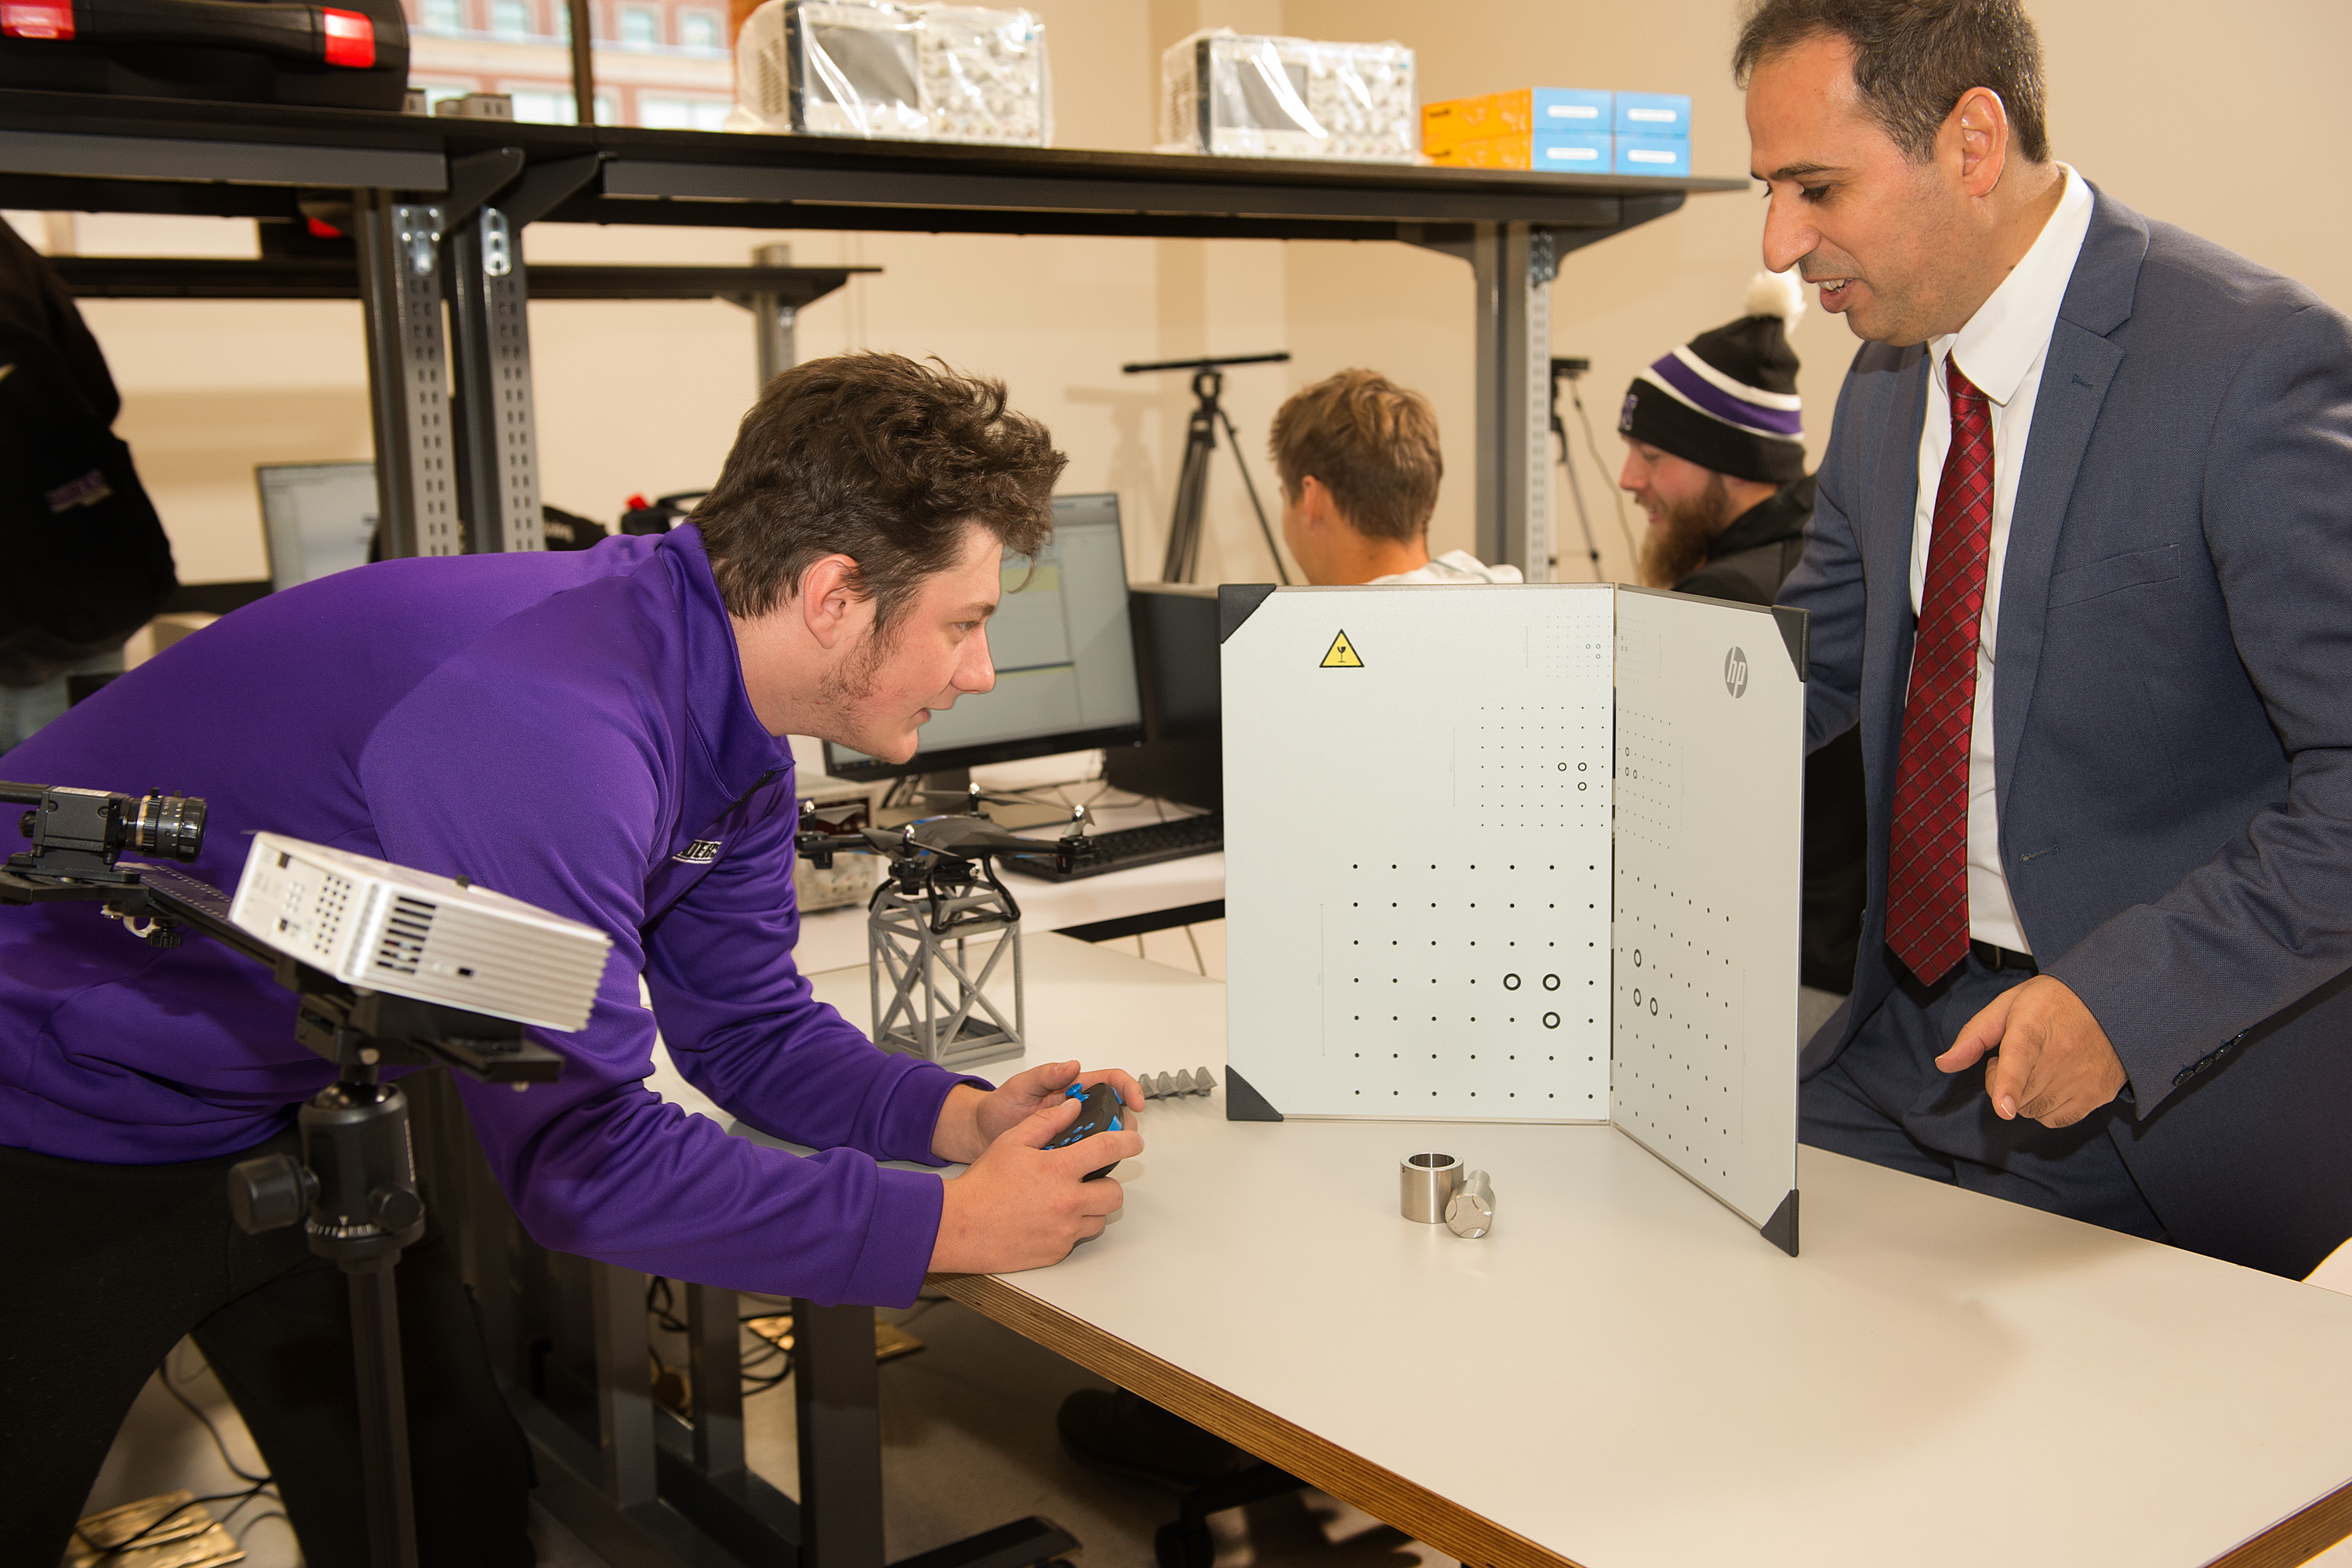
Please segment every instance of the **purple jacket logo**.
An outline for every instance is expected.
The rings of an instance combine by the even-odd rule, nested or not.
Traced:
[[[684,864],[707,866],[716,862],[722,847],[722,841],[715,839],[698,839],[693,841],[681,852],[674,856],[672,859]]]

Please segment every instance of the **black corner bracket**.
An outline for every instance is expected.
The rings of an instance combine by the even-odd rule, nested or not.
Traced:
[[[1220,585],[1218,594],[1221,644],[1229,639],[1276,589],[1273,584],[1228,584]]]
[[[1788,1193],[1769,1220],[1760,1227],[1759,1235],[1791,1257],[1799,1256],[1799,1191],[1793,1187]]]
[[[1230,1121],[1241,1121],[1278,1122],[1286,1120],[1253,1086],[1228,1065],[1225,1075],[1225,1089],[1226,1119]]]

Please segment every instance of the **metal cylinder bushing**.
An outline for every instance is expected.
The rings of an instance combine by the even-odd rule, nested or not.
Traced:
[[[1401,1165],[1401,1208],[1404,1218],[1419,1223],[1433,1225],[1443,1223],[1448,1204],[1460,1184],[1463,1172],[1461,1161],[1448,1153],[1424,1152],[1405,1157]]]

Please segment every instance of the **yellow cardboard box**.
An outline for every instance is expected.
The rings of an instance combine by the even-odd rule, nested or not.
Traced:
[[[1423,105],[1423,149],[1440,163],[1459,163],[1441,155],[1465,143],[1514,135],[1524,142],[1532,134],[1532,89],[1523,89]],[[1486,167],[1528,166],[1522,151],[1522,162],[1516,165],[1483,163],[1469,165]]]
[[[1487,169],[1526,170],[1531,168],[1532,136],[1524,132],[1463,141],[1443,148],[1427,149],[1433,165]]]

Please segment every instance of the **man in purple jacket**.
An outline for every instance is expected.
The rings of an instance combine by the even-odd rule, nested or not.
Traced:
[[[544,1245],[648,1272],[826,1302],[908,1303],[929,1269],[1001,1272],[1055,1262],[1121,1205],[1119,1184],[1080,1177],[1141,1147],[1132,1131],[1055,1153],[1042,1146],[1075,1119],[1075,1061],[1032,1069],[997,1088],[876,1047],[812,993],[793,964],[792,731],[904,760],[929,712],[994,683],[986,638],[1003,552],[1034,552],[1050,532],[1049,491],[1066,460],[1002,389],[888,355],[856,355],[799,366],[766,388],[693,525],[579,552],[389,561],[275,595],[173,647],[6,755],[10,777],[133,792],[159,785],[210,803],[201,878],[233,884],[252,831],[267,829],[475,881],[606,931],[615,944],[588,1026],[546,1041],[566,1058],[562,1081],[523,1092],[458,1080],[474,1130],[525,1226]],[[150,950],[80,905],[0,910],[0,1250],[16,1287],[0,1296],[0,1541],[55,1562],[126,1408],[173,1342],[192,1331],[256,1434],[310,1562],[365,1560],[342,1280],[289,1230],[248,1237],[230,1223],[225,1175],[236,1161],[293,1144],[292,1113],[334,1070],[294,1041],[292,1001],[259,966],[219,946]],[[430,1235],[400,1271],[420,1527],[425,1562],[527,1563],[528,1450],[499,1401],[451,1261]],[[732,1137],[647,1090],[656,1016],[682,1074],[750,1124],[823,1152],[804,1159]],[[885,1159],[971,1163],[955,1180],[880,1167]]]

